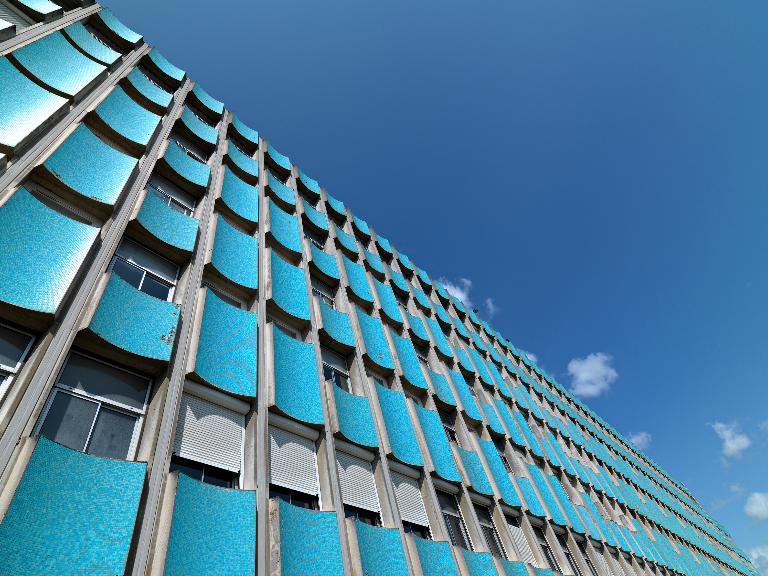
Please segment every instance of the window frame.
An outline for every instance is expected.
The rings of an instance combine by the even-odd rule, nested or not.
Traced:
[[[181,269],[179,265],[158,253],[148,248],[140,243],[128,238],[135,245],[159,258],[168,262],[174,266],[176,270],[175,277],[172,283],[158,275],[156,272],[149,270],[138,264],[130,261],[120,254],[120,248],[124,245],[125,237],[121,242],[113,255],[108,268],[109,273],[113,272],[115,262],[119,259],[124,263],[137,269],[144,272],[139,286],[134,288],[150,296],[152,295],[140,289],[143,285],[147,274],[151,276],[151,279],[163,285],[170,286],[168,295],[166,301],[172,303],[181,273]],[[127,280],[123,280],[129,283]]]
[[[346,392],[352,393],[352,383],[349,364],[346,357],[332,349],[321,345],[321,362],[323,369],[323,377],[326,382],[330,381],[334,385]],[[327,350],[332,353],[337,355],[344,361],[345,371],[327,362],[323,357],[322,350]],[[346,388],[338,383],[336,378],[327,378],[325,373],[326,368],[332,372],[334,376],[338,374],[345,378],[347,384]]]
[[[459,498],[454,494],[436,489],[440,511],[448,536],[450,542],[455,546],[468,550],[475,550],[472,542],[461,510]],[[446,515],[458,519],[458,523],[460,530],[460,535],[466,546],[465,547],[454,541],[453,533],[446,519]],[[452,498],[456,505],[457,514],[446,510],[440,501],[441,495]]]
[[[504,560],[509,558],[502,541],[498,530],[495,525],[492,514],[492,510],[485,506],[478,504],[473,504],[475,514],[481,529],[480,531],[485,541],[487,547],[491,555]],[[493,550],[493,547],[489,541],[489,536],[488,531],[490,531],[493,538],[493,545],[497,548],[500,555],[496,555]],[[479,510],[483,511],[488,516],[488,520],[484,521],[478,511]]]
[[[172,204],[181,209],[180,212],[188,216],[193,217],[194,215],[195,206],[190,206],[186,204],[166,191],[159,185],[150,179],[147,183],[146,188],[148,193],[153,193],[172,209],[176,209]]]
[[[335,292],[332,286],[313,276],[310,276],[311,293],[331,308],[336,310]],[[324,290],[326,287],[328,290]]]
[[[10,388],[11,384],[21,368],[26,361],[33,346],[36,340],[35,335],[29,332],[15,328],[5,323],[0,322],[0,327],[29,337],[30,339],[15,366],[11,366],[0,363],[0,403]]]

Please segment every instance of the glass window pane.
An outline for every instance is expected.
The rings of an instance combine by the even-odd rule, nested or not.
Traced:
[[[129,263],[119,258],[116,258],[113,264],[113,272],[117,274],[121,278],[138,289],[141,284],[141,281],[144,275],[144,271]]]
[[[172,262],[152,252],[140,245],[128,239],[124,239],[118,249],[118,254],[130,262],[135,264],[144,269],[150,271],[171,283],[175,283],[178,272],[178,266]]]
[[[210,466],[205,466],[203,482],[222,487],[231,487],[235,486],[235,482],[236,474],[232,472],[220,469]]]
[[[170,472],[177,471],[197,480],[202,480],[203,474],[203,466],[204,465],[188,461],[182,461],[175,456],[172,459],[169,469]]]
[[[87,451],[89,454],[117,459],[127,459],[131,441],[137,420],[137,417],[105,408],[103,404],[96,421]]]
[[[125,405],[138,409],[143,409],[149,381],[144,378],[118,369],[109,365],[98,362],[77,354],[72,353],[58,383]]]
[[[0,326],[0,364],[12,369],[14,369],[21,360],[24,353],[28,345],[32,338],[29,336],[16,331],[4,326]]]
[[[341,370],[345,372],[348,370],[347,365],[346,358],[340,354],[326,347],[322,347],[321,350],[322,361],[327,364]]]
[[[160,282],[149,275],[146,275],[143,283],[141,287],[141,290],[146,293],[162,300],[168,300],[170,293],[170,286],[161,282]]]
[[[446,525],[451,542],[455,545],[466,549],[470,549],[464,535],[464,531],[461,518],[448,514],[444,514]]]
[[[79,451],[83,451],[98,407],[97,403],[60,391],[54,391],[55,395],[45,419],[40,429],[40,434],[60,444]]]

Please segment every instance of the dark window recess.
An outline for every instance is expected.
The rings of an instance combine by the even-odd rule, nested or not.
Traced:
[[[511,465],[505,453],[505,441],[500,439],[496,439],[494,443],[505,468],[509,474],[513,474],[513,470]]]
[[[492,519],[490,511],[485,507],[476,505],[475,510],[485,540],[488,548],[492,555],[502,559],[506,559],[500,539]]]
[[[345,504],[344,509],[345,517],[354,518],[364,523],[374,526],[380,526],[381,522],[379,514],[368,510]]]
[[[427,346],[423,346],[414,342],[413,344],[417,355],[419,359],[428,365],[428,359],[429,351]]]
[[[533,531],[536,536],[543,555],[550,568],[557,572],[561,572],[553,551],[550,546],[541,527],[533,526]]]
[[[177,471],[198,480],[208,484],[229,488],[236,488],[238,485],[238,475],[237,473],[202,464],[194,461],[182,458],[174,455],[172,458],[169,471]]]
[[[458,444],[457,436],[454,425],[455,418],[455,414],[450,414],[440,410],[437,411],[439,415],[445,432],[449,440],[454,442]]]
[[[351,392],[351,386],[347,362],[345,357],[327,348],[323,347],[321,353],[323,364],[323,369],[324,379],[331,382],[346,392]]]
[[[430,533],[428,528],[424,526],[405,521],[403,521],[403,528],[406,533],[412,533],[415,535],[425,539],[431,539]]]
[[[471,549],[469,543],[469,539],[463,519],[460,512],[457,500],[453,495],[437,491],[437,494],[443,516],[451,543],[465,549]]]
[[[270,484],[269,498],[279,498],[293,505],[308,509],[319,510],[319,502],[317,497],[287,488],[277,486]]]
[[[317,247],[322,250],[325,244],[325,238],[317,233],[306,227],[305,226],[304,232],[304,236],[313,244]]]

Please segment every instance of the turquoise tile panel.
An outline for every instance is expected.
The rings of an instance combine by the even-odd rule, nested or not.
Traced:
[[[479,402],[481,408],[492,431],[493,431],[499,434],[505,434],[504,430],[498,417],[492,406],[490,404]]]
[[[191,574],[204,574],[208,576],[245,576],[254,574],[256,564],[254,543],[256,538],[256,492],[251,490],[228,489],[197,481],[183,474],[179,474],[165,565],[165,576],[185,576]]]
[[[251,223],[258,223],[259,209],[258,187],[249,184],[241,179],[228,167],[224,167],[224,172],[222,181],[221,196],[223,202],[236,214]]]
[[[295,253],[301,253],[301,240],[297,218],[293,215],[283,210],[270,198],[268,202],[270,219],[269,224],[269,230],[272,236],[285,248]]]
[[[311,244],[310,248],[312,263],[324,274],[332,279],[339,280],[340,276],[336,259],[313,244]]]
[[[373,282],[378,298],[382,314],[392,321],[398,324],[402,324],[402,316],[399,305],[389,284],[382,283],[377,278],[372,278]]]
[[[352,254],[358,254],[358,250],[357,243],[354,237],[350,234],[346,232],[341,228],[337,225],[334,225],[334,229],[337,237],[338,242],[340,246]]]
[[[158,50],[153,48],[149,53],[148,56],[152,62],[156,65],[159,70],[173,80],[180,83],[184,78],[186,73],[184,71],[170,63]]]
[[[432,287],[432,282],[428,274],[422,269],[417,267],[416,270],[417,270],[417,274],[420,280],[423,284],[427,286]]]
[[[146,463],[115,460],[87,455],[56,444],[44,437],[40,437],[0,527],[0,574],[27,575],[123,574],[134,527],[146,471]]]
[[[320,194],[321,189],[319,183],[314,179],[305,174],[302,170],[299,170],[299,181],[302,186],[309,192],[313,199],[318,199]]]
[[[137,164],[137,160],[111,147],[99,138],[87,127],[81,124],[59,146],[43,164],[51,174],[71,189],[85,197],[106,205],[111,206],[115,204]]]
[[[314,226],[328,233],[328,223],[327,216],[323,213],[312,206],[309,202],[304,199],[302,202],[305,216]]]
[[[488,347],[478,334],[474,332],[471,333],[471,338],[474,344],[477,349],[484,352],[487,351]]]
[[[494,566],[491,554],[488,552],[476,552],[469,550],[461,549],[462,555],[468,570],[470,576],[498,576]]]
[[[67,100],[44,89],[29,79],[4,57],[0,57],[0,149],[9,152],[28,138],[39,128],[67,105]]]
[[[563,526],[567,525],[566,519],[558,507],[557,502],[551,490],[546,481],[545,474],[534,464],[528,464],[527,467],[530,475],[537,489],[539,494],[545,505],[554,523]]]
[[[439,415],[433,411],[416,405],[415,408],[435,472],[445,480],[455,482],[461,482],[461,477],[455,464],[449,442],[442,425]]]
[[[294,206],[296,202],[296,192],[281,181],[269,171],[267,171],[267,185],[276,198],[288,205]]]
[[[514,479],[522,495],[525,506],[532,515],[543,518],[547,516],[547,514],[545,510],[533,488],[533,486],[527,477],[515,476]]]
[[[433,340],[439,352],[445,357],[452,358],[453,356],[453,352],[438,323],[434,318],[426,317],[426,321]]]
[[[493,492],[492,488],[479,457],[474,451],[466,450],[459,446],[457,448],[472,487],[475,491],[481,494],[492,496]]]
[[[535,576],[558,576],[553,570],[548,568],[544,568],[532,567]]]
[[[447,291],[443,285],[438,282],[438,283],[435,284],[435,289],[438,294],[438,295],[443,302],[446,303],[449,301],[449,295]]]
[[[454,387],[465,412],[469,416],[473,419],[478,421],[482,420],[479,408],[473,394],[472,394],[466,381],[459,371],[455,370],[449,370],[449,374],[454,385]]]
[[[370,447],[379,446],[368,398],[364,396],[360,396],[349,393],[334,385],[333,387],[340,434],[349,440],[357,444]]]
[[[344,346],[353,347],[355,346],[354,336],[348,314],[337,310],[331,307],[322,300],[318,300],[322,322],[322,329],[329,338]]]
[[[469,356],[466,351],[462,346],[458,345],[455,348],[455,349],[459,364],[463,370],[472,374],[477,373],[474,366],[469,358]]]
[[[95,114],[121,136],[131,142],[144,147],[148,145],[151,137],[155,132],[160,122],[161,118],[140,105],[129,96],[120,86],[116,86],[95,110]]]
[[[228,222],[224,217],[219,215],[217,220],[211,264],[224,276],[236,284],[248,289],[254,290],[258,289],[258,241],[256,237],[243,233]]]
[[[420,362],[413,345],[409,339],[400,336],[394,331],[390,329],[390,333],[393,341],[395,350],[397,354],[404,379],[413,386],[426,390],[427,388],[427,383],[422,371]]]
[[[418,288],[414,287],[413,292],[414,297],[418,305],[419,305],[427,311],[431,310],[431,302],[424,292],[424,291]]]
[[[102,7],[98,14],[98,16],[104,23],[117,37],[130,44],[137,44],[142,40],[142,36],[126,26],[118,19],[117,19],[109,8]]]
[[[342,217],[346,217],[344,203],[329,194],[326,194],[327,204],[329,210]]]
[[[233,116],[232,119],[231,124],[238,133],[245,139],[253,144],[258,145],[259,141],[259,136],[257,131],[251,128],[242,122],[237,116]]]
[[[294,266],[279,256],[276,252],[271,251],[271,293],[274,303],[287,314],[298,319],[309,321],[310,317],[309,306],[304,270],[300,267]]]
[[[514,506],[522,506],[521,502],[516,493],[509,475],[493,442],[481,439],[478,439],[480,447],[486,460],[489,469],[503,501],[509,505]]]
[[[384,275],[384,267],[383,263],[379,257],[375,254],[366,249],[364,252],[366,260],[372,271],[377,273],[382,276]]]
[[[415,268],[409,258],[405,254],[398,252],[397,256],[400,263],[401,267],[412,272]]]
[[[529,573],[524,562],[518,561],[513,561],[502,559],[500,559],[501,564],[504,572],[504,576],[529,576]]]
[[[488,386],[493,386],[494,384],[484,360],[477,350],[470,346],[469,351],[471,357],[478,371],[478,374],[482,383]]]
[[[198,222],[195,218],[174,210],[167,205],[153,190],[149,189],[142,204],[136,219],[148,232],[166,244],[187,252],[191,252],[195,246],[198,228]]]
[[[62,7],[48,0],[16,0],[14,3],[21,6],[26,12],[30,12],[36,20],[41,20],[48,21],[61,15],[62,13]]]
[[[289,157],[279,152],[270,144],[268,144],[267,153],[271,160],[278,166],[283,169],[287,171],[291,171],[291,162]]]
[[[199,336],[195,365],[195,372],[201,379],[215,387],[230,393],[243,396],[255,397],[257,388],[257,345],[258,323],[256,313],[243,310],[229,304],[218,297],[210,290],[206,290],[205,302]]]
[[[342,254],[342,260],[346,273],[349,286],[355,296],[364,302],[373,304],[373,299],[367,279],[367,275],[363,267],[359,264],[354,262]]]
[[[280,539],[280,567],[282,576],[337,576],[343,573],[341,550],[336,513],[329,511],[317,511],[291,505],[279,499]]]
[[[443,541],[434,541],[414,536],[413,540],[416,548],[423,575],[424,576],[460,576],[452,555],[449,542]]]
[[[63,31],[75,45],[92,58],[101,64],[108,66],[112,65],[121,57],[120,53],[113,50],[95,38],[85,27],[82,22],[78,21],[64,28]]]
[[[192,158],[187,154],[181,148],[172,138],[169,142],[163,157],[166,163],[180,176],[192,184],[201,188],[205,188],[207,186],[210,174],[210,167],[206,164]]]
[[[356,520],[355,526],[363,573],[367,576],[408,576],[409,573],[399,531],[393,528],[376,527]]]
[[[274,373],[275,405],[285,414],[297,420],[310,424],[323,425],[323,413],[314,348],[312,344],[297,340],[281,331],[278,327],[273,325],[274,345]]]
[[[566,514],[570,527],[577,532],[583,534],[585,533],[585,528],[573,504],[567,494],[563,486],[557,477],[553,475],[549,475],[548,478],[552,491]]]
[[[462,313],[462,314],[466,314],[466,309],[462,302],[453,296],[451,296],[451,301],[454,307],[458,311]]]
[[[190,110],[188,106],[185,106],[180,117],[181,122],[198,138],[203,141],[212,145],[215,145],[218,135],[217,130],[201,120]]]
[[[466,339],[469,338],[469,333],[463,323],[457,318],[451,317],[452,320],[457,331],[460,336]]]
[[[61,32],[54,32],[11,52],[13,58],[26,70],[48,88],[70,98],[76,96],[106,71],[106,67],[89,58],[76,49],[65,37]]]
[[[450,318],[444,307],[437,303],[433,302],[432,301],[432,305],[436,313],[437,319],[443,324],[449,326],[453,323]]]
[[[491,362],[492,363],[486,363],[486,366],[491,374],[502,396],[508,399],[512,399],[513,397],[508,385],[504,380],[501,374],[495,365]]]
[[[478,317],[473,309],[469,309],[468,312],[468,316],[470,320],[472,323],[476,328],[480,326],[480,321]]]
[[[596,540],[601,540],[602,536],[598,527],[591,515],[583,505],[577,505],[576,507],[582,519],[585,526],[586,533],[592,538]]]
[[[156,298],[138,290],[115,274],[112,274],[88,327],[90,331],[118,348],[145,358],[163,361],[169,360],[175,338],[179,316],[180,305]]]
[[[370,237],[370,230],[368,225],[366,221],[354,215],[353,214],[352,221],[353,227],[362,235],[366,237]]]
[[[363,339],[365,346],[365,352],[370,360],[382,368],[392,370],[394,366],[392,359],[381,323],[378,319],[365,313],[361,309],[356,307],[357,317]]]
[[[397,272],[391,268],[388,268],[391,281],[393,286],[398,288],[402,293],[409,293],[409,288],[407,283],[404,277],[401,273]]]
[[[544,457],[544,454],[530,426],[521,413],[516,411],[512,413],[526,441],[527,445],[534,454],[540,457]]]
[[[510,438],[514,444],[522,447],[526,445],[525,441],[508,406],[500,399],[494,399],[494,402],[500,413],[505,425]]]
[[[198,84],[196,83],[192,91],[199,101],[209,110],[215,114],[220,115],[224,112],[224,104],[211,96]]]
[[[69,218],[47,206],[21,186],[0,208],[0,300],[22,309],[52,314],[56,311],[65,294],[78,272],[99,233],[99,229]]]
[[[386,238],[382,236],[377,234],[376,238],[376,242],[379,250],[389,256],[393,254],[392,248],[390,242]]]
[[[433,388],[436,394],[441,401],[452,406],[456,406],[456,401],[447,379],[442,373],[439,373],[429,370],[429,373]]]
[[[170,104],[172,100],[172,95],[151,82],[143,72],[137,68],[133,68],[126,78],[129,83],[139,92],[151,102],[162,108],[167,108]]]
[[[419,316],[416,316],[406,311],[406,315],[408,320],[409,327],[412,335],[416,338],[425,342],[430,342],[429,337],[424,323]]]
[[[403,393],[389,389],[380,385],[376,384],[378,398],[392,452],[397,459],[404,463],[416,466],[423,466],[423,461],[418,446],[413,428],[406,405]]]

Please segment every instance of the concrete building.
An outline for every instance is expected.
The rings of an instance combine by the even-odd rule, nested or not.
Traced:
[[[0,0],[0,574],[337,575],[545,575],[555,573],[585,576],[754,575],[756,571],[722,526],[707,514],[693,496],[405,255],[377,226],[369,225],[107,10],[78,0]]]

